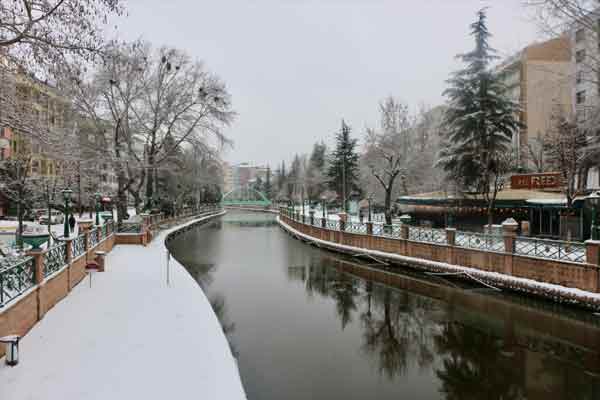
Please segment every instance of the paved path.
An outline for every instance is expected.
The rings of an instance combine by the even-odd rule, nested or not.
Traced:
[[[21,342],[21,363],[15,368],[6,367],[2,359],[0,367],[0,400],[41,399],[79,400],[86,399],[162,399],[245,399],[236,362],[209,303],[198,285],[176,261],[171,258],[171,287],[166,286],[166,254],[163,231],[147,248],[139,246],[118,246],[107,256],[107,271],[93,275],[92,289],[87,278],[43,318]]]

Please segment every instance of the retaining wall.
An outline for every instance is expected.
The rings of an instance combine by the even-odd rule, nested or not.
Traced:
[[[498,252],[467,248],[454,245],[420,242],[410,240],[404,231],[401,238],[393,238],[333,230],[301,222],[280,212],[279,219],[295,230],[310,237],[335,244],[354,247],[358,253],[360,248],[407,257],[412,259],[442,263],[452,266],[471,268],[484,272],[493,272],[512,277],[521,278],[568,288],[575,288],[594,293],[600,292],[600,267],[596,264],[571,262],[525,256],[508,252]],[[511,289],[527,291],[550,298],[557,298],[556,290],[543,293],[545,288],[530,289],[514,280]],[[599,242],[587,241],[586,246],[587,260],[598,260]],[[565,301],[578,301],[582,296],[564,291],[558,293]],[[507,248],[514,248],[514,239],[507,235],[505,239]],[[586,304],[600,309],[600,299],[594,298],[593,302]],[[427,263],[420,263],[420,269],[428,269]],[[431,270],[440,271],[432,266]]]

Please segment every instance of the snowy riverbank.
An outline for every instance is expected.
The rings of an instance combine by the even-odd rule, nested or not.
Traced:
[[[21,363],[12,369],[0,362],[0,400],[38,399],[162,399],[246,399],[236,364],[217,318],[203,292],[186,270],[171,257],[170,264],[170,287],[166,283],[166,252],[164,240],[169,232],[176,230],[182,226],[160,233],[147,247],[119,245],[107,256],[107,272],[94,274],[91,289],[87,278],[53,309],[21,340]]]

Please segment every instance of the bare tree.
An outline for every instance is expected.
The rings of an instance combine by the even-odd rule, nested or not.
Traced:
[[[117,192],[116,196],[117,216],[119,224],[127,214],[127,193],[144,167],[143,154],[139,151],[135,137],[135,125],[133,121],[135,102],[141,102],[146,85],[144,77],[150,49],[148,45],[138,42],[128,44],[113,43],[106,53],[105,61],[98,69],[91,80],[85,80],[83,73],[71,65],[65,73],[62,84],[68,89],[76,110],[81,116],[87,127],[86,132],[93,140],[88,142],[87,148],[96,168],[103,162],[108,164],[115,170],[117,178]]]
[[[534,138],[529,140],[527,144],[527,150],[530,160],[533,164],[537,173],[545,172],[546,168],[546,161],[544,149],[547,140],[545,136],[538,133]]]
[[[50,66],[67,56],[79,58],[89,59],[101,49],[103,44],[102,25],[107,23],[110,15],[119,15],[123,13],[122,1],[118,0],[8,0],[0,2],[0,50],[12,60],[23,66],[31,68],[34,64]]]
[[[192,61],[185,52],[170,48],[161,48],[149,57],[149,64],[145,72],[145,87],[141,101],[135,104],[133,110],[138,127],[137,134],[144,146],[146,158],[146,201],[151,200],[154,196],[154,188],[155,172],[170,155],[170,151],[174,151],[185,143],[203,142],[211,138],[225,143],[227,139],[221,132],[222,127],[229,125],[235,115],[231,108],[230,96],[223,82],[216,76],[205,69],[201,63]],[[164,151],[170,142],[169,151]]]
[[[404,194],[408,194],[408,189],[406,183],[406,173],[409,161],[409,155],[411,151],[410,125],[408,107],[394,98],[390,97],[380,103],[381,129],[379,133],[372,129],[367,129],[365,140],[365,151],[363,155],[363,163],[367,165],[371,174],[379,183],[384,191],[384,203],[386,224],[390,225],[392,221],[391,211],[393,190],[396,179],[400,177]]]
[[[571,209],[573,200],[577,192],[577,179],[584,160],[585,151],[587,144],[587,137],[585,131],[578,126],[572,119],[566,116],[559,110],[553,114],[554,128],[547,134],[547,141],[544,148],[548,163],[556,170],[560,173],[563,180],[563,191],[567,201],[567,207]]]

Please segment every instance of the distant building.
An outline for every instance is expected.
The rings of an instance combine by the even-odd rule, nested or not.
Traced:
[[[232,191],[234,187],[233,172],[232,166],[227,162],[223,161],[221,164],[223,179],[223,187],[222,189],[223,195]]]
[[[228,163],[223,163],[224,179],[224,193],[237,189],[244,188],[255,182],[260,178],[263,182],[266,180],[266,175],[267,167],[252,165],[248,162],[244,162],[236,165],[231,165]]]
[[[571,44],[568,35],[543,42],[530,45],[506,60],[497,68],[508,90],[508,94],[511,99],[521,105],[519,120],[525,125],[513,138],[513,146],[519,166],[528,169],[535,169],[532,153],[539,152],[543,136],[550,128],[551,115],[555,107],[559,107],[568,115],[572,110],[572,83],[573,69],[571,61]]]

